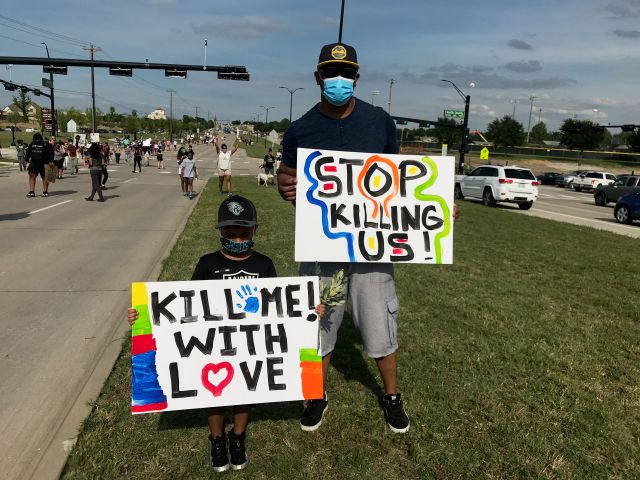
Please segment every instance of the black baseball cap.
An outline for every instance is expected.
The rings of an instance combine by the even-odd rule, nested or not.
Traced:
[[[248,199],[239,195],[232,195],[224,200],[219,207],[217,228],[228,226],[254,227],[257,223],[257,212],[253,203]]]
[[[322,47],[319,57],[317,67],[319,68],[327,64],[336,63],[346,64],[359,69],[359,65],[357,62],[357,54],[355,48],[349,45],[342,43],[331,43]]]

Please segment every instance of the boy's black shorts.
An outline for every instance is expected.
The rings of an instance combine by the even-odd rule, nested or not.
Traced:
[[[31,175],[39,175],[43,180],[45,177],[45,165],[40,163],[37,164],[32,162],[29,165],[28,169],[28,173]]]

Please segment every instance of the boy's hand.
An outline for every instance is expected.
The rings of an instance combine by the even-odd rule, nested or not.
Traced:
[[[136,309],[130,307],[127,311],[127,320],[130,326],[134,326],[133,325],[138,318],[138,313]]]
[[[315,312],[317,313],[320,318],[324,317],[324,316],[326,312],[326,308],[324,304],[317,304],[315,308]]]

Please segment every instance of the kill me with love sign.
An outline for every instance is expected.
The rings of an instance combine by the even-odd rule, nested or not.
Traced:
[[[314,308],[319,302],[318,277],[282,277],[263,279],[256,278],[202,281],[132,283],[132,305],[138,312],[138,318],[132,328],[132,413],[140,413],[321,398],[323,394],[321,358],[319,354],[319,320]]]
[[[295,259],[299,261],[354,262],[398,262],[448,264],[453,262],[452,220],[455,158],[451,157],[438,157],[363,153],[305,149],[299,148],[297,155],[297,166]]]

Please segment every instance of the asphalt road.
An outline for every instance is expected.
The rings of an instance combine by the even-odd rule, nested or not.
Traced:
[[[0,466],[1,478],[57,478],[75,441],[78,426],[90,411],[88,402],[96,398],[115,361],[128,326],[125,321],[126,308],[130,302],[130,282],[157,279],[160,263],[171,247],[195,203],[180,194],[175,154],[165,154],[167,170],[159,170],[153,165],[134,175],[129,164],[111,165],[105,203],[84,201],[90,191],[90,179],[87,169],[81,169],[79,177],[67,177],[51,185],[48,198],[41,197],[41,183],[37,183],[36,198],[27,198],[27,176],[15,167],[0,166],[0,243],[0,302],[2,309],[0,316]],[[215,149],[211,146],[195,146],[199,177],[194,190],[200,190],[214,170]],[[259,162],[248,159],[240,149],[234,157],[234,175],[255,174]]]
[[[562,222],[590,227],[636,238],[640,238],[640,222],[635,222],[630,225],[619,224],[613,217],[614,204],[610,203],[604,207],[595,205],[592,192],[578,192],[553,186],[540,186],[538,199],[529,211],[521,211],[516,204],[499,204],[500,208],[508,209],[521,214],[545,218]]]

